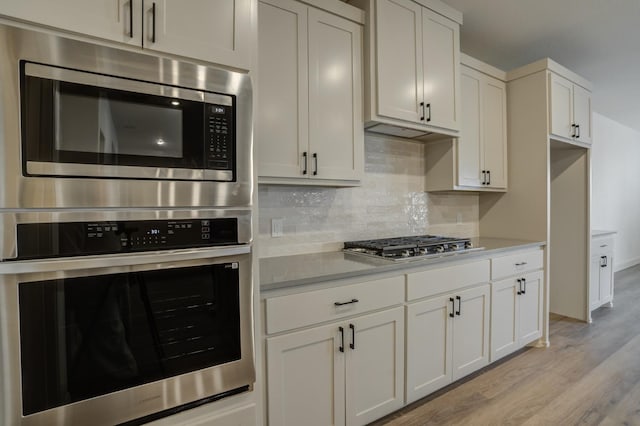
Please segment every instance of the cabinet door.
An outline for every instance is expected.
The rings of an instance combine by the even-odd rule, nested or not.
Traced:
[[[466,67],[463,67],[461,76],[462,100],[462,112],[463,122],[461,130],[461,135],[458,142],[458,185],[465,186],[482,187],[482,157],[483,159],[481,140],[482,129],[481,114],[481,92],[482,78],[479,73]]]
[[[518,334],[518,325],[517,323],[519,315],[518,311],[519,283],[515,277],[497,282],[491,283],[491,361],[494,361],[513,352],[519,348]]]
[[[21,0],[17,1],[0,1],[0,15],[49,26],[68,31],[115,41],[140,45],[142,36],[140,27],[142,8],[142,0],[96,0],[92,1],[80,0],[59,0],[54,2],[46,0]]]
[[[595,255],[591,257],[590,263],[589,282],[589,302],[590,310],[594,310],[601,305],[600,300],[600,284],[601,268],[600,264],[601,260],[599,254],[595,254]]]
[[[482,90],[482,144],[484,156],[484,168],[488,173],[487,179],[489,187],[496,188],[506,188],[507,182],[507,143],[506,138],[507,130],[506,121],[507,117],[506,108],[506,86],[503,82],[490,78],[486,78]]]
[[[251,57],[251,41],[252,7],[251,0],[191,0],[186,3],[181,0],[157,0],[156,2],[148,1],[144,3],[143,20],[144,33],[143,46],[150,49],[203,60],[210,62],[243,69],[250,69]],[[154,4],[155,6],[155,23],[154,20]]]
[[[377,109],[379,115],[414,122],[422,123],[422,109],[420,105],[423,95],[422,33],[422,7],[410,0],[376,0],[377,55],[376,60],[377,84]]]
[[[349,323],[348,335],[346,345],[346,425],[364,425],[402,407],[404,403],[404,312],[402,307],[356,318]]]
[[[577,133],[576,139],[582,142],[592,144],[592,130],[591,119],[592,115],[591,102],[591,93],[587,90],[577,85],[573,85],[574,123],[579,126]]]
[[[295,1],[289,0],[260,0],[258,16],[259,24],[258,53],[258,91],[256,113],[256,141],[258,169],[259,176],[278,177],[304,177],[303,172],[305,167],[303,153],[308,151],[308,109],[307,20],[307,7]]]
[[[601,304],[612,300],[613,296],[613,271],[612,267],[613,263],[613,257],[607,254],[601,260],[599,270],[599,299]]]
[[[550,97],[551,101],[550,110],[551,133],[557,136],[572,139],[574,134],[572,126],[573,122],[573,84],[568,80],[555,74],[549,73]]]
[[[406,309],[407,315],[407,337],[406,346],[407,354],[406,393],[407,403],[415,401],[450,383],[452,375],[451,355],[452,351],[452,320],[449,315],[453,313],[449,295],[409,304]]]
[[[452,358],[452,377],[453,381],[465,376],[489,363],[490,291],[489,284],[479,286],[457,293],[455,303],[455,315],[453,321],[452,343],[453,347]]]
[[[310,8],[309,17],[309,149],[312,154],[309,165],[311,177],[321,179],[359,180],[363,172],[364,164],[364,127],[362,109],[362,26],[334,15]]]
[[[541,337],[543,324],[543,294],[544,288],[543,271],[531,273],[524,276],[524,293],[519,296],[519,316],[518,321],[519,327],[518,331],[519,341],[519,347],[523,346]]]
[[[459,25],[428,9],[422,7],[422,41],[423,81],[424,99],[426,111],[425,124],[455,130],[460,129],[459,85]]]
[[[286,426],[311,425],[325,426],[330,425],[344,425],[345,413],[344,408],[345,394],[344,371],[345,355],[338,350],[341,346],[340,332],[337,325],[329,325],[267,339],[267,376],[268,414],[269,424]]]

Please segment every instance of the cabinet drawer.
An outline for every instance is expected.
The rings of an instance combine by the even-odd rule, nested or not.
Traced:
[[[270,334],[354,315],[373,310],[402,303],[404,299],[404,276],[398,276],[355,284],[277,297],[266,299],[266,332]]]
[[[543,250],[534,250],[491,259],[491,278],[494,280],[513,275],[542,268],[543,266]]]
[[[607,235],[609,236],[596,237],[592,238],[591,247],[591,255],[613,255],[615,240],[615,236]]]
[[[471,285],[489,281],[489,260],[483,260],[454,266],[430,270],[407,275],[407,300],[413,300],[441,293],[448,292]]]

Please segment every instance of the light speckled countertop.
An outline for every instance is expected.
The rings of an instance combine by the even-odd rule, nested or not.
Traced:
[[[539,242],[491,238],[476,238],[472,240],[474,247],[481,247],[485,249],[470,252],[444,255],[437,258],[402,261],[395,261],[341,252],[328,252],[266,258],[260,259],[260,286],[262,292],[266,291],[325,282],[373,274],[396,271],[400,271],[436,265],[459,260],[493,256],[502,252],[544,246],[545,242]]]

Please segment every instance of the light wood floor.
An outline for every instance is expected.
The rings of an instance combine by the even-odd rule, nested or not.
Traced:
[[[598,425],[640,425],[640,265],[616,274],[614,308],[603,307],[593,312],[593,323],[589,324],[554,315],[550,324],[550,348],[526,348],[507,359],[485,369],[460,383],[456,383],[375,423],[376,426],[459,425],[573,425],[577,424]]]

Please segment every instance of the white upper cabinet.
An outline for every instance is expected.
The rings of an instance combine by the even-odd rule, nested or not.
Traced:
[[[426,187],[427,191],[449,191],[454,190],[477,191],[505,191],[507,187],[507,103],[505,73],[466,55],[462,55],[463,59],[461,70],[462,128],[458,139],[430,142],[426,145],[426,160],[427,164]]]
[[[143,20],[144,32],[143,47],[182,56],[204,60],[243,69],[250,69],[251,61],[251,44],[252,6],[252,0],[191,0],[187,3],[181,0],[159,0],[155,2],[144,1],[145,8]]]
[[[434,133],[456,136],[460,128],[459,27],[462,20],[461,14],[440,2],[419,0],[355,0],[351,2],[368,13],[367,46],[365,57],[367,71],[365,75],[365,121],[372,131],[397,135],[403,135],[397,127],[418,130],[413,136],[419,136]],[[431,10],[427,5],[437,6],[438,10]]]
[[[557,139],[588,144],[592,144],[592,121],[591,92],[583,87],[553,72],[549,72],[550,108],[550,130],[551,136]]]
[[[259,7],[258,103],[256,110],[256,139],[259,182],[266,183],[310,184],[321,185],[353,185],[359,183],[364,169],[364,128],[362,110],[362,26],[355,22],[292,0],[260,0]]]
[[[0,15],[79,34],[137,46],[154,50],[242,69],[249,69],[251,62],[251,36],[253,0],[191,0],[187,3],[179,0],[159,0],[155,2],[138,0],[64,0],[53,2],[42,0],[0,1]]]

